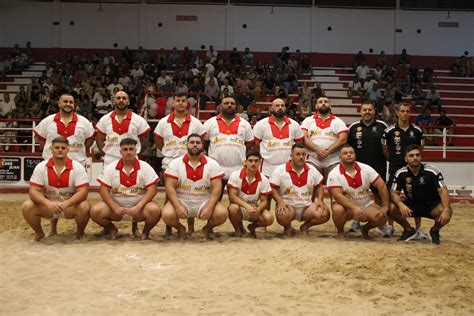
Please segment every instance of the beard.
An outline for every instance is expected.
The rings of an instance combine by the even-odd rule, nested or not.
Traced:
[[[273,116],[275,116],[275,117],[280,119],[284,117],[286,114],[286,112],[272,112]]]
[[[233,108],[226,108],[228,109],[223,109],[222,112],[223,116],[227,118],[230,118],[235,116],[236,114],[236,110]]]
[[[201,154],[202,150],[199,149],[189,148],[187,150],[189,156],[199,156]]]
[[[319,108],[318,110],[318,114],[319,113],[323,115],[326,115],[330,113],[330,108],[328,107],[322,107],[324,108]]]

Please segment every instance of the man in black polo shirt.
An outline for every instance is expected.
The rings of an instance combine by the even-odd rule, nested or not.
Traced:
[[[388,187],[391,187],[395,173],[399,169],[405,166],[404,153],[407,147],[414,144],[422,146],[424,142],[423,138],[423,134],[420,128],[410,123],[410,115],[411,105],[408,103],[400,103],[396,111],[398,122],[394,125],[386,129],[381,138],[383,152],[386,158],[389,162],[389,175],[387,180]],[[418,237],[419,238],[427,238],[420,228],[421,224],[421,219],[415,219]]]
[[[348,142],[355,150],[357,161],[367,164],[376,170],[383,180],[386,178],[386,159],[384,155],[381,142],[381,138],[387,126],[383,121],[377,120],[375,118],[376,111],[374,105],[371,103],[363,103],[361,106],[360,113],[362,118],[359,122],[355,122],[349,127]],[[357,220],[354,220],[351,226],[351,231],[355,231],[359,229],[359,224]],[[371,187],[377,202],[381,201],[375,188]],[[386,227],[381,227],[384,234],[388,236],[388,232],[386,232]]]
[[[434,219],[434,225],[430,228],[431,243],[440,244],[440,237],[439,233],[440,229],[450,221],[453,213],[450,203],[448,190],[444,182],[444,179],[440,171],[433,166],[421,163],[421,146],[415,145],[411,145],[406,148],[404,160],[409,164],[396,172],[391,190],[391,195],[392,203],[389,211],[389,215],[392,219],[403,227],[404,231],[399,240],[408,241],[416,237],[417,232],[407,221],[407,217],[425,217]],[[403,202],[400,196],[402,190],[406,198]]]

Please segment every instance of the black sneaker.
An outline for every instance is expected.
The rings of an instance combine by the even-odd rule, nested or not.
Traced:
[[[431,240],[433,244],[440,244],[441,240],[440,242],[440,237],[439,230],[436,230],[430,229],[430,234]]]
[[[417,236],[417,231],[413,228],[408,229],[410,230],[404,230],[401,237],[397,240],[402,241],[403,241],[407,242],[413,239]]]

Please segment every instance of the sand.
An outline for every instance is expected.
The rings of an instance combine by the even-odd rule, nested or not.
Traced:
[[[362,241],[358,233],[353,234],[345,242],[335,241],[335,226],[330,222],[320,227],[312,228],[309,236],[298,235],[291,239],[281,239],[281,228],[275,223],[264,236],[260,231],[258,240],[247,238],[237,239],[231,236],[232,227],[228,222],[216,230],[217,237],[210,241],[203,240],[201,233],[196,233],[187,241],[177,241],[175,234],[169,241],[162,238],[164,227],[162,222],[153,230],[149,241],[135,241],[130,234],[130,221],[120,225],[120,239],[113,241],[92,237],[93,233],[99,231],[98,226],[90,222],[86,231],[90,237],[87,241],[75,241],[73,221],[59,220],[59,235],[39,242],[32,242],[33,233],[21,216],[20,205],[27,195],[2,195],[0,205],[0,315],[166,315],[170,314],[179,315],[366,315],[419,314],[474,315],[474,248],[473,243],[474,209],[472,205],[454,205],[455,215],[452,221],[441,233],[443,244],[438,246],[422,241],[405,243],[381,237],[378,232],[372,232],[373,241]],[[423,229],[427,232],[431,221],[423,220]],[[98,202],[98,194],[90,194],[91,202]],[[198,221],[195,227],[200,228],[204,223]]]

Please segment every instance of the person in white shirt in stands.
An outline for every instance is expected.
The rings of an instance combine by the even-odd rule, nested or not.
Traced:
[[[81,240],[84,236],[84,231],[89,219],[89,213],[90,205],[87,199],[89,183],[88,176],[83,166],[79,162],[74,161],[67,157],[68,149],[68,141],[64,136],[59,136],[52,140],[51,147],[52,157],[42,162],[35,167],[30,181],[29,198],[22,204],[22,212],[25,219],[34,231],[35,235],[34,240],[37,241],[41,240],[45,235],[41,225],[41,218],[46,218],[50,219],[62,216],[68,219],[74,218],[76,223],[77,229],[76,237]]]
[[[208,239],[214,227],[221,225],[227,220],[227,210],[219,201],[219,197],[222,191],[222,185],[221,180],[224,174],[218,163],[213,159],[203,154],[203,143],[200,135],[195,133],[189,135],[187,139],[187,153],[171,162],[165,172],[166,182],[166,194],[168,201],[165,205],[163,211],[163,219],[166,224],[178,230],[178,238],[184,238],[186,231],[185,227],[180,223],[180,219],[196,218],[208,221],[202,229],[205,238]]]
[[[308,234],[309,227],[322,224],[329,220],[330,214],[324,202],[323,176],[314,167],[309,164],[305,163],[306,155],[306,151],[304,145],[297,143],[292,146],[291,153],[291,160],[275,169],[270,179],[270,184],[272,187],[272,195],[276,203],[275,215],[279,224],[284,227],[284,234],[291,237],[295,232],[291,225],[293,220],[304,221],[300,228],[301,233]],[[314,201],[316,197],[317,201]]]
[[[272,101],[272,105],[270,110],[271,116],[264,118],[257,122],[253,129],[255,137],[255,146],[259,147],[262,158],[262,165],[260,169],[265,176],[269,178],[277,167],[285,163],[289,160],[291,153],[291,149],[294,143],[303,142],[304,135],[299,124],[292,119],[286,116],[286,105],[283,99],[278,98]]]
[[[92,207],[90,213],[92,220],[104,228],[106,234],[112,239],[116,239],[118,230],[112,221],[131,220],[137,222],[144,221],[145,224],[141,235],[134,232],[135,237],[140,237],[143,239],[148,239],[151,230],[159,221],[161,217],[161,208],[153,199],[157,193],[157,189],[156,185],[159,181],[159,177],[151,166],[144,161],[138,159],[137,154],[137,140],[130,138],[123,138],[120,143],[120,147],[121,159],[106,166],[97,180],[101,185],[100,190],[100,194],[102,201]]]
[[[332,217],[337,229],[337,239],[345,239],[344,230],[344,226],[346,222],[354,218],[362,222],[368,223],[360,227],[363,239],[369,239],[369,230],[373,228],[378,227],[386,223],[389,204],[389,197],[387,187],[385,183],[377,171],[368,165],[356,161],[356,156],[354,148],[351,145],[347,144],[342,147],[339,155],[341,163],[328,174],[327,187],[334,199],[332,206]],[[370,196],[371,186],[374,186],[377,190],[380,201],[380,205],[376,204]]]
[[[236,170],[231,174],[227,185],[230,204],[228,208],[229,216],[231,222],[235,230],[235,237],[242,237],[241,225],[242,227],[242,220],[246,220],[252,222],[247,226],[252,237],[256,238],[256,228],[269,226],[273,223],[274,217],[269,211],[270,205],[268,198],[272,192],[268,179],[260,173],[258,169],[261,162],[261,158],[260,153],[254,150],[249,150],[246,155],[245,166],[240,170]]]
[[[14,100],[10,98],[10,96],[8,92],[7,91],[4,95],[3,100],[0,101],[0,118],[7,117],[16,107],[15,101]]]

